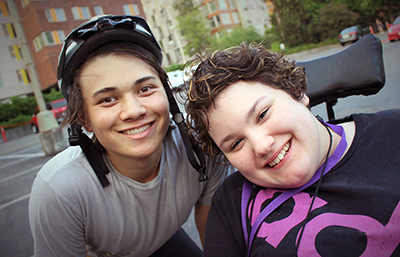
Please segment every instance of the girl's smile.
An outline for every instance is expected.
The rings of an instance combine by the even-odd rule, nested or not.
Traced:
[[[231,85],[216,97],[215,106],[211,105],[208,110],[209,125],[209,133],[214,141],[231,163],[248,179],[254,183],[265,187],[284,188],[292,188],[301,186],[308,181],[323,162],[328,148],[329,136],[324,128],[315,118],[307,107],[309,101],[307,95],[300,101],[296,100],[284,91],[256,82],[240,81]]]

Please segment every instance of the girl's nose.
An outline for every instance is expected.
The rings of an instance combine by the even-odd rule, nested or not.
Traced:
[[[255,154],[257,157],[261,157],[269,153],[274,142],[274,138],[271,136],[265,136],[261,137],[256,137],[252,143]]]
[[[120,114],[120,119],[123,120],[131,119],[134,120],[138,119],[146,114],[147,110],[142,104],[142,103],[137,100],[136,98],[132,97],[129,98],[124,100]]]

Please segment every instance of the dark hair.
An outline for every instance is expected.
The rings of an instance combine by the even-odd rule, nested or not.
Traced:
[[[71,88],[68,99],[66,114],[63,124],[69,124],[77,123],[83,126],[87,125],[88,117],[87,111],[83,97],[79,80],[81,73],[83,67],[89,64],[97,58],[112,55],[116,56],[121,55],[130,55],[140,59],[154,68],[164,86],[168,84],[168,77],[165,71],[161,66],[155,56],[148,50],[136,44],[129,42],[118,42],[106,44],[90,53],[88,56],[82,63],[75,72],[73,78]]]
[[[238,46],[232,47],[225,50],[218,50],[203,57],[197,56],[189,67],[196,67],[187,83],[187,99],[186,103],[187,121],[189,127],[193,133],[193,138],[201,147],[206,154],[214,158],[222,152],[220,150],[214,142],[208,132],[209,126],[207,110],[210,106],[215,104],[214,101],[218,95],[231,85],[241,80],[249,82],[258,82],[289,93],[294,99],[299,100],[303,98],[306,88],[306,78],[303,68],[296,66],[294,61],[292,62],[285,60],[281,54],[267,50],[261,44],[257,45],[243,43]]]

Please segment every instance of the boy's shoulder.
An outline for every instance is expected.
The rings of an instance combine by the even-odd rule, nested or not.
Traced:
[[[69,147],[56,155],[43,165],[37,176],[41,177],[44,181],[48,182],[58,176],[67,177],[72,177],[76,174],[81,173],[82,169],[86,169],[89,164],[80,147],[78,145],[73,147]]]

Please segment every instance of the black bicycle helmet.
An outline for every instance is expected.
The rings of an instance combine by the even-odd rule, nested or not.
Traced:
[[[139,45],[150,51],[156,58],[161,66],[163,56],[161,48],[145,20],[141,17],[137,16],[121,15],[104,15],[102,16],[97,16],[82,24],[69,34],[64,41],[64,44],[59,57],[57,74],[58,84],[63,95],[68,100],[69,93],[74,73],[88,56],[92,52],[96,49],[106,44],[114,42],[131,42]]]
[[[129,42],[139,45],[152,53],[161,65],[163,56],[162,50],[145,20],[141,17],[128,15],[104,15],[97,16],[82,24],[70,33],[66,38],[59,57],[57,73],[58,85],[64,97],[68,100],[73,78],[76,71],[93,51],[109,43],[116,42]],[[185,145],[187,155],[191,164],[199,173],[199,181],[203,181],[207,179],[205,167],[205,158],[198,146],[193,144],[189,137],[183,115],[180,111],[168,83],[163,85],[166,91],[170,107],[170,111],[175,122],[178,126]],[[110,185],[105,175],[109,172],[100,154],[96,149],[92,141],[83,133],[80,124],[70,124],[69,130],[69,139],[70,145],[79,145],[82,149],[100,181],[103,187]],[[193,153],[197,155],[196,159]]]

